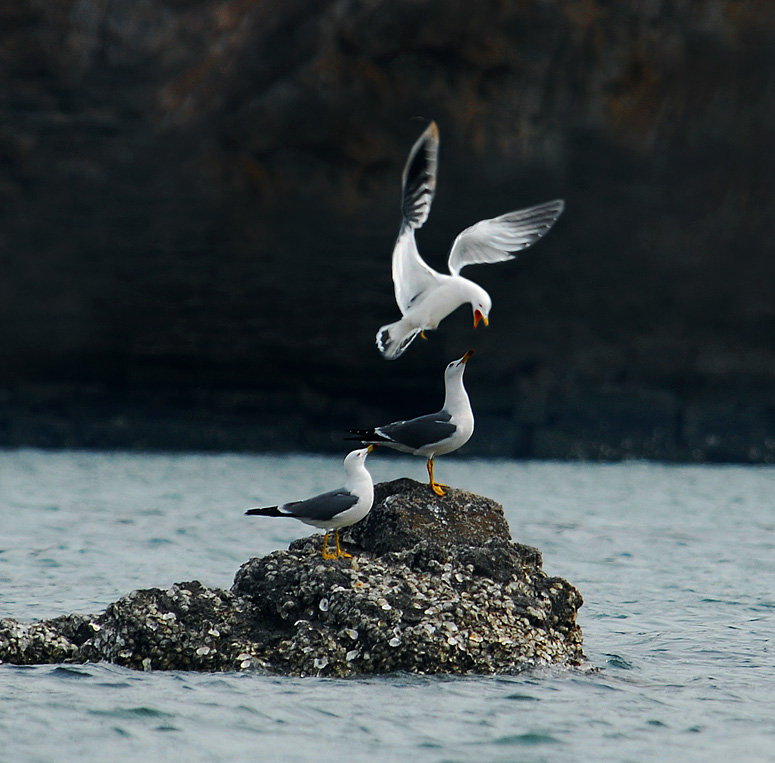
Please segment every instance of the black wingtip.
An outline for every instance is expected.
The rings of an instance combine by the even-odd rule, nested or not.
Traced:
[[[280,517],[285,515],[279,511],[278,506],[271,506],[273,507],[257,508],[253,508],[246,511],[244,515],[259,516],[265,516]]]
[[[349,438],[344,438],[347,440],[358,440],[365,444],[377,444],[389,442],[388,438],[381,435],[373,429],[351,429],[345,430],[350,434],[355,435],[355,437]]]
[[[402,177],[402,211],[405,224],[415,229],[421,227],[427,218],[436,188],[436,175],[439,135],[438,127],[435,121],[431,121],[427,128],[415,143],[410,152]]]
[[[360,439],[364,437],[368,437],[372,438],[376,436],[374,429],[347,429],[346,432],[352,435],[356,435],[356,437],[345,439]]]

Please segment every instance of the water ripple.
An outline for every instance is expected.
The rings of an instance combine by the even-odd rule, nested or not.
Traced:
[[[456,483],[500,501],[518,540],[542,549],[546,573],[566,577],[580,589],[585,601],[579,617],[592,670],[543,668],[516,676],[417,676],[404,674],[344,680],[235,674],[142,673],[112,665],[0,666],[2,759],[25,761],[76,760],[86,763],[174,759],[205,763],[264,759],[334,761],[345,760],[487,761],[586,759],[601,763],[647,759],[679,763],[730,760],[770,761],[775,739],[771,716],[775,666],[771,660],[775,531],[771,513],[775,468],[673,466],[647,464],[571,464],[457,460],[454,471]],[[31,622],[69,612],[97,612],[131,590],[195,579],[228,589],[242,560],[283,547],[307,530],[292,522],[244,523],[243,508],[323,491],[341,471],[341,459],[317,456],[165,455],[1,451],[0,531],[2,571],[0,614]],[[373,471],[377,480],[423,475],[418,460],[391,456],[374,460]]]

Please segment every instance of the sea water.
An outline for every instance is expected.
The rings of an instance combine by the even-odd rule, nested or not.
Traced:
[[[136,672],[106,664],[23,667],[0,664],[0,761],[344,761],[775,761],[775,467],[520,462],[442,458],[436,463],[437,479],[502,502],[515,540],[541,548],[546,574],[565,577],[580,589],[586,603],[578,613],[591,670],[543,668],[515,676],[419,676],[403,674],[355,679],[292,678],[243,673]],[[131,590],[191,580],[228,588],[240,563],[282,547],[311,529],[292,520],[243,516],[246,508],[305,497],[342,484],[341,458],[305,455],[168,455],[0,450],[0,616],[32,621],[72,612],[95,613]],[[424,479],[423,460],[376,452],[368,461],[376,482],[404,476]]]

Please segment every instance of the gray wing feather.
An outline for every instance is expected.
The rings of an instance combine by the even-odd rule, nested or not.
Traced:
[[[279,509],[285,514],[304,520],[308,519],[318,521],[328,521],[355,505],[359,499],[355,494],[342,488],[318,495],[302,501],[286,504]]]
[[[513,252],[519,251],[533,244],[548,232],[564,209],[564,202],[560,199],[526,209],[510,212],[498,217],[481,221],[464,230],[455,240],[451,249],[448,261],[450,272],[455,276],[465,267],[473,264],[503,262],[514,258]]]
[[[378,433],[393,441],[414,449],[418,449],[424,446],[437,443],[451,436],[456,430],[456,426],[450,422],[451,416],[445,410],[435,414],[429,414],[410,420],[396,422],[377,428]]]

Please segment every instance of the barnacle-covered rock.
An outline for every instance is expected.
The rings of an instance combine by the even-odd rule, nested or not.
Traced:
[[[286,674],[342,676],[407,671],[423,673],[476,673],[515,672],[537,664],[579,665],[584,661],[581,632],[575,616],[583,601],[577,590],[565,580],[545,576],[539,550],[512,542],[501,506],[488,499],[451,488],[442,499],[411,479],[377,485],[375,506],[368,518],[344,535],[354,558],[322,559],[320,535],[294,541],[288,550],[249,560],[238,571],[231,591],[207,588],[197,581],[132,592],[95,617],[73,615],[28,625],[9,620],[0,621],[0,660],[17,663],[107,661],[134,668],[214,671],[256,669]]]
[[[20,623],[10,618],[0,620],[0,662],[6,662],[22,665],[79,661],[79,645],[88,638],[88,625],[90,617],[78,615],[69,615],[50,620],[36,623]]]
[[[89,661],[104,660],[135,669],[168,669],[210,671],[228,670],[237,667],[241,640],[250,641],[259,634],[248,635],[255,629],[249,608],[227,591],[207,588],[197,581],[174,584],[168,590],[152,589],[135,591],[109,606],[105,612],[94,619],[94,634],[81,648],[81,657]]]
[[[349,675],[406,671],[426,673],[513,672],[538,663],[578,665],[583,661],[581,633],[574,617],[582,599],[575,588],[562,579],[548,577],[540,570],[540,555],[533,549],[495,538],[474,550],[469,546],[439,545],[424,539],[411,549],[374,556],[367,554],[326,564],[320,562],[319,541],[296,542],[288,551],[249,561],[238,571],[232,592],[252,601],[259,621],[273,625],[281,639],[273,668],[295,674]],[[489,568],[484,560],[499,563],[498,580],[482,573]],[[268,663],[272,657],[260,650],[256,656]]]
[[[425,485],[410,479],[405,478],[375,485],[375,507],[366,518],[350,529],[350,537],[361,548],[380,554],[390,551],[409,549],[422,540],[431,540],[435,543],[479,546],[493,538],[511,539],[510,532],[501,505],[490,499],[457,489],[447,491],[445,497],[439,497]]]

